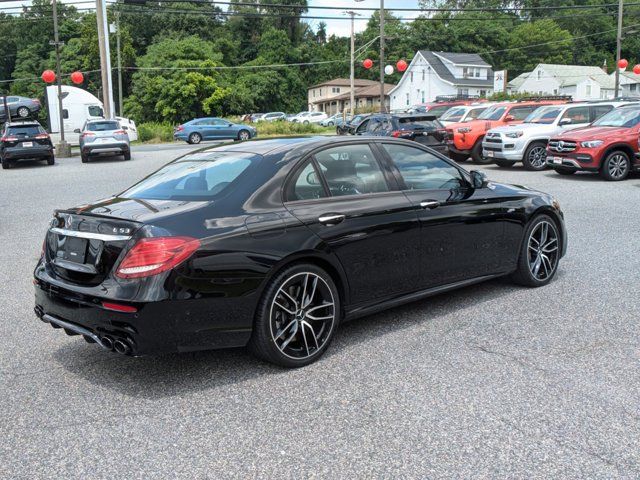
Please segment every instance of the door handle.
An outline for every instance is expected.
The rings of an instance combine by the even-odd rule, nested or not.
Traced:
[[[338,224],[342,222],[347,217],[343,214],[324,214],[319,217],[318,220],[321,224],[329,226]]]
[[[421,202],[420,203],[420,207],[423,209],[430,209],[428,210],[434,209],[440,206],[440,202],[439,201],[431,200],[426,200]]]

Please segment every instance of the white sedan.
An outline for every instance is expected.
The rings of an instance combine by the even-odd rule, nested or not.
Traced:
[[[291,121],[304,124],[318,124],[322,121],[327,119],[328,115],[323,112],[305,112],[300,114]]]

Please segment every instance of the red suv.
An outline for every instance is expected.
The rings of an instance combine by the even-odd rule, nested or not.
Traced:
[[[476,97],[460,97],[453,95],[455,96],[440,96],[436,97],[435,101],[415,106],[408,110],[412,113],[428,113],[437,117],[439,117],[452,107],[474,103],[479,103],[480,99]]]
[[[594,122],[588,127],[572,130],[548,140],[546,164],[562,175],[569,175],[578,171],[599,172],[603,178],[612,181],[624,180],[631,171],[640,171],[640,147],[639,143],[640,127],[640,105],[635,104],[620,107],[613,110]]]

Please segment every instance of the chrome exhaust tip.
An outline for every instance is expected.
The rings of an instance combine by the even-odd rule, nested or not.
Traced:
[[[113,339],[109,336],[102,336],[100,340],[103,347],[109,350],[113,350],[114,348],[114,343]]]
[[[116,340],[113,345],[114,345],[114,349],[117,353],[125,355],[126,354],[130,353],[131,349],[131,347],[125,341],[121,340]]]

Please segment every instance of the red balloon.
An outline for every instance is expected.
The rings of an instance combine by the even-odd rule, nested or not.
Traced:
[[[50,70],[45,70],[42,74],[41,76],[42,80],[46,83],[51,83],[55,81],[56,77],[56,75],[54,71]]]
[[[638,64],[633,67],[633,73],[637,75],[640,75],[640,64]]]
[[[408,65],[406,61],[402,59],[397,62],[396,67],[399,72],[404,72],[408,67]]]
[[[621,69],[626,69],[628,65],[628,61],[625,59],[620,59],[618,63],[618,67]]]
[[[373,66],[373,62],[372,60],[367,58],[367,59],[364,60],[363,63],[364,68],[369,69]]]
[[[71,81],[75,84],[82,84],[84,80],[84,78],[83,73],[79,71],[74,71],[70,76]]]

